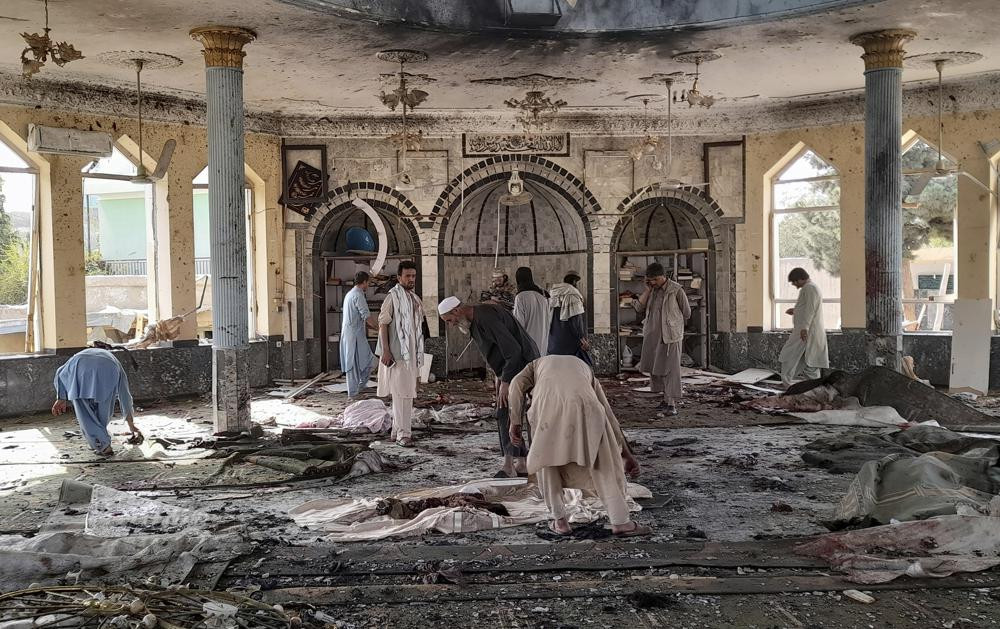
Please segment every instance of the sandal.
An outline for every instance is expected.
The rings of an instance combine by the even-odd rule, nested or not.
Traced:
[[[100,451],[94,451],[97,455],[105,458],[110,457],[114,455],[114,451],[110,445],[104,449]]]
[[[410,448],[414,447],[414,443],[411,437],[402,437],[396,440],[397,445],[404,448]]]
[[[494,478],[502,479],[506,479],[511,477],[503,470],[499,470],[494,476]]]
[[[573,531],[571,527],[569,531],[561,531],[555,528],[555,520],[550,520],[547,525],[549,530],[554,534],[563,537],[569,537],[573,535]]]
[[[615,533],[614,531],[612,535],[620,538],[647,536],[652,535],[654,532],[650,526],[641,524],[637,522],[633,522],[633,528],[629,530]]]

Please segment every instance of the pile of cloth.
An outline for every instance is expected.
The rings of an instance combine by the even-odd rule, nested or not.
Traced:
[[[883,367],[872,367],[851,375],[842,371],[834,371],[820,379],[796,383],[781,395],[758,398],[744,402],[744,406],[758,411],[787,414],[811,423],[833,425],[847,425],[900,428],[929,421],[936,421],[945,426],[971,426],[995,423],[995,419],[919,381]]]
[[[170,505],[99,485],[91,486],[67,479],[56,509],[37,534],[30,537],[15,535],[0,536],[0,591],[23,589],[33,583],[52,584],[60,581],[115,584],[153,577],[162,585],[184,583],[196,565],[206,563],[224,564],[252,548],[242,525],[231,522],[219,522],[217,516]]]
[[[335,418],[318,418],[299,423],[294,427],[298,429],[319,428],[338,428],[354,432],[368,432],[373,434],[390,431],[392,423],[392,418],[387,407],[382,400],[376,398],[359,401],[351,404],[339,415]]]
[[[883,434],[854,434],[823,438],[808,444],[802,458],[808,462],[845,471],[860,466],[827,527],[837,532],[819,536],[795,548],[797,553],[825,560],[857,583],[880,583],[905,575],[917,578],[947,576],[954,573],[984,570],[1000,564],[1000,444],[993,435],[962,433],[926,423]]]
[[[292,509],[289,513],[299,526],[324,533],[327,540],[341,542],[377,540],[393,537],[418,536],[430,531],[451,534],[510,527],[546,521],[549,515],[538,486],[525,479],[486,479],[463,485],[432,488],[408,492],[389,497],[329,499],[312,500]],[[576,489],[565,489],[564,496],[570,521],[574,523],[591,523],[606,515],[600,499]],[[653,497],[647,488],[629,482],[627,489],[629,509],[634,512],[642,509],[633,499]]]

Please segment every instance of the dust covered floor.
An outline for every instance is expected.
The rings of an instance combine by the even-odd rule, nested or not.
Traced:
[[[231,563],[216,585],[282,603],[297,588],[309,588],[300,596],[348,627],[477,626],[486,623],[501,627],[975,627],[996,626],[1000,615],[1000,570],[960,575],[925,586],[898,579],[891,589],[867,589],[877,600],[868,606],[843,597],[841,590],[849,588],[825,567],[794,556],[789,539],[819,533],[854,475],[837,475],[802,462],[803,445],[821,437],[874,429],[816,426],[736,408],[726,396],[690,395],[676,419],[656,415],[655,400],[631,393],[628,383],[608,381],[605,388],[643,467],[640,480],[656,498],[637,518],[655,527],[655,537],[637,540],[610,540],[601,526],[582,527],[577,538],[554,540],[542,524],[444,536],[440,534],[350,544],[326,542],[319,533],[298,527],[287,513],[307,500],[344,497],[374,497],[492,477],[499,465],[495,424],[488,420],[415,431],[416,448],[405,449],[382,440],[371,446],[400,469],[343,480],[328,478],[299,480],[258,466],[232,465],[159,439],[189,441],[211,436],[211,404],[206,398],[145,404],[135,421],[148,438],[142,449],[116,443],[119,454],[107,461],[90,453],[73,418],[40,416],[3,420],[0,429],[0,532],[31,536],[58,506],[59,486],[67,478],[110,487],[245,523],[267,539],[254,553]],[[346,396],[317,390],[292,403],[257,391],[252,407],[254,421],[275,433],[283,426],[335,415],[346,406]],[[418,406],[491,401],[492,387],[481,381],[464,379],[422,387]]]

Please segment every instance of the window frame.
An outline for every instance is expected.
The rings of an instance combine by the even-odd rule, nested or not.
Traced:
[[[770,240],[770,279],[769,294],[771,305],[771,329],[780,331],[792,329],[780,326],[781,313],[785,310],[784,305],[793,306],[798,300],[778,297],[779,283],[786,280],[778,277],[779,262],[778,239],[778,216],[826,211],[836,211],[840,215],[841,205],[827,206],[816,206],[789,208],[776,208],[776,186],[792,183],[809,183],[825,181],[836,181],[839,190],[841,176],[838,170],[816,151],[807,146],[801,149],[788,163],[770,178],[769,218]],[[781,179],[782,174],[786,172],[807,153],[812,152],[833,170],[835,174],[791,179]],[[841,304],[841,298],[831,298],[823,297],[822,304]],[[843,244],[841,241],[841,258]]]
[[[908,304],[920,306],[942,305],[943,308],[954,304],[957,298],[959,277],[958,268],[958,253],[957,224],[958,203],[956,194],[956,204],[952,211],[952,255],[948,274],[952,277],[952,293],[944,295],[933,295],[923,298],[908,298],[901,296],[901,301],[904,307]],[[907,141],[903,142],[901,149],[901,156],[921,141],[936,151],[938,147],[921,135],[914,133]],[[950,334],[952,330],[915,330],[909,331],[904,329],[903,334]],[[922,173],[927,169],[916,169],[908,168],[900,170],[902,178]],[[954,157],[941,150],[941,157],[957,168],[957,162]],[[958,175],[953,173],[930,178],[931,180],[948,177],[955,177],[957,186]],[[906,197],[902,197],[901,202],[905,202]],[[901,207],[901,212],[905,211],[906,207]],[[919,324],[920,316],[917,321]]]
[[[42,350],[41,327],[41,291],[37,288],[41,277],[41,264],[38,238],[40,226],[39,221],[40,203],[41,199],[40,170],[24,152],[0,135],[0,142],[28,166],[20,167],[0,165],[0,174],[30,174],[32,188],[31,227],[29,235],[28,250],[29,261],[27,306],[30,319],[25,321],[26,325],[24,336],[26,351],[37,352]],[[32,348],[27,347],[30,334]],[[35,278],[31,277],[34,272]]]
[[[257,211],[255,207],[255,191],[253,183],[246,175],[244,181],[245,215],[247,223],[247,239],[246,243],[248,260],[247,269],[247,277],[248,309],[250,316],[248,324],[248,335],[251,339],[257,336],[257,317],[258,311],[256,277],[256,262],[257,258],[256,243],[256,231],[253,218]],[[197,178],[208,171],[207,164],[192,180],[192,193],[201,190],[208,191],[209,183],[193,183]],[[199,277],[196,272],[196,284]]]

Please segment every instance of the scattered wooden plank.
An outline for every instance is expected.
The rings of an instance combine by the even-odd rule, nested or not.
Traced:
[[[293,399],[301,395],[304,391],[324,379],[328,376],[328,372],[322,372],[302,385],[291,390],[285,397],[287,399]]]
[[[775,372],[769,369],[750,368],[729,376],[725,376],[724,379],[726,382],[738,384],[755,384],[760,381],[768,379],[775,375]]]

